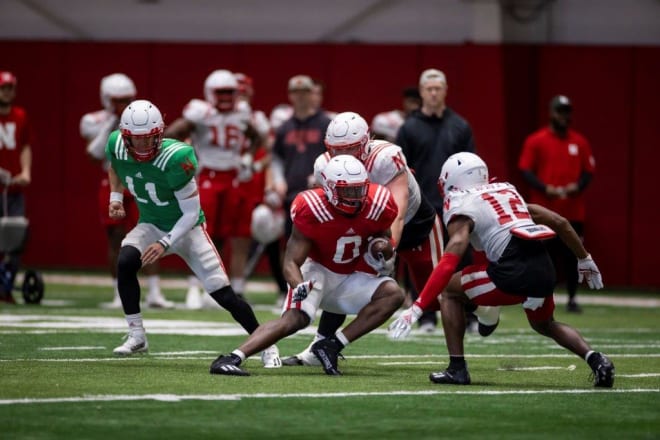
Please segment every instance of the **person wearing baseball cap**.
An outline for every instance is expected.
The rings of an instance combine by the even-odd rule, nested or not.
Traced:
[[[32,149],[32,136],[29,125],[26,111],[21,107],[12,105],[16,96],[17,78],[12,72],[0,70],[0,192],[7,189],[7,204],[0,204],[0,217],[7,216],[25,217],[25,202],[24,189],[31,183]],[[0,302],[15,303],[12,294],[14,280],[20,264],[20,257],[23,251],[23,244],[11,250],[4,255],[0,254],[0,265],[4,266],[3,271],[9,274],[8,283],[0,283]],[[6,205],[8,211],[4,211]]]
[[[584,136],[570,127],[573,109],[573,104],[569,97],[562,95],[555,95],[549,102],[549,124],[529,135],[525,141],[518,164],[524,178],[530,188],[529,202],[539,204],[557,212],[568,219],[580,237],[583,237],[586,214],[584,191],[592,179],[595,169],[595,163],[590,144]],[[582,311],[576,300],[578,282],[577,261],[571,250],[558,239],[553,239],[548,241],[548,248],[557,266],[562,267],[566,280],[566,288],[568,295],[567,311],[577,313]]]

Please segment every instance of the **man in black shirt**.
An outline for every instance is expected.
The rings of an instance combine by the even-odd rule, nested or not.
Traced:
[[[424,195],[433,205],[441,219],[443,199],[438,190],[437,184],[440,172],[444,163],[451,154],[464,151],[476,152],[471,128],[467,121],[447,106],[445,100],[448,88],[445,74],[437,69],[427,69],[420,76],[419,89],[422,100],[422,107],[410,115],[398,131],[396,142],[403,150],[410,168],[414,170],[416,178]],[[432,331],[437,324],[436,312],[425,312],[419,322],[421,328]],[[469,260],[461,263],[466,265]],[[417,297],[417,291],[412,296]]]
[[[289,98],[293,108],[293,116],[278,128],[273,148],[273,161],[272,165],[274,189],[282,198],[285,210],[287,214],[286,233],[288,238],[291,230],[291,220],[288,215],[290,206],[296,195],[301,191],[308,189],[313,178],[314,162],[317,156],[326,151],[324,143],[325,133],[331,119],[320,109],[315,104],[312,94],[312,90],[314,86],[312,79],[305,75],[296,75],[290,79],[288,84]]]

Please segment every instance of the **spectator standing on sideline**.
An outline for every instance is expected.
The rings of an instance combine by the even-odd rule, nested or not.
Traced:
[[[573,227],[582,240],[586,214],[584,192],[591,180],[595,171],[595,162],[590,145],[585,136],[570,128],[573,105],[567,96],[559,95],[551,98],[549,112],[549,125],[529,135],[525,141],[519,160],[519,168],[530,187],[530,202],[539,204],[556,212],[569,220]],[[548,242],[550,252],[556,265],[562,268],[566,279],[566,287],[568,295],[567,311],[578,313],[582,311],[576,300],[578,281],[577,261],[573,253],[560,239],[556,238]]]
[[[464,303],[469,302],[479,305],[508,305],[521,304],[532,329],[585,360],[594,374],[594,386],[612,388],[615,371],[614,365],[604,354],[593,351],[577,330],[555,320],[553,314],[555,306],[553,295],[556,279],[553,264],[542,241],[556,235],[569,247],[578,260],[579,279],[585,281],[593,289],[602,289],[603,283],[599,269],[566,219],[554,212],[535,204],[527,205],[514,186],[505,182],[489,183],[489,173],[485,162],[475,154],[463,152],[451,156],[443,166],[438,184],[443,195],[445,208],[444,219],[450,238],[440,263],[436,267],[415,304],[389,326],[390,336],[395,339],[407,335],[412,324],[442,291],[442,319],[450,361],[447,370],[430,374],[430,381],[440,384],[469,385],[471,381],[465,360],[463,342],[465,330]],[[469,242],[486,253],[488,263],[467,266],[462,270],[456,271],[460,256],[467,250]]]
[[[204,226],[205,216],[202,209],[196,180],[197,160],[192,146],[173,139],[163,139],[164,124],[160,110],[148,100],[138,100],[129,104],[120,117],[119,130],[111,133],[105,151],[109,163],[108,173],[111,189],[109,200],[109,215],[113,218],[124,218],[123,193],[124,187],[131,187],[140,210],[140,221],[123,240],[118,259],[118,285],[129,333],[125,342],[114,349],[114,355],[127,356],[148,351],[148,344],[139,305],[140,290],[136,275],[141,266],[153,263],[168,253],[178,254],[202,282],[205,289],[216,302],[230,312],[232,317],[250,334],[259,326],[251,306],[235,293],[230,284],[221,259]],[[281,366],[277,346],[266,347],[261,356],[265,367],[274,368]]]
[[[399,129],[396,142],[402,149],[409,165],[414,171],[423,193],[433,205],[438,215],[442,217],[443,209],[443,201],[437,187],[438,178],[444,162],[454,153],[465,151],[475,152],[472,130],[467,121],[446,105],[448,86],[445,74],[437,69],[427,69],[421,75],[419,81],[419,90],[422,100],[422,105],[419,111],[414,111]],[[437,317],[435,312],[426,312],[419,322],[421,328],[431,331],[437,326]],[[471,255],[466,253],[462,265],[471,263]]]
[[[133,81],[126,75],[122,73],[115,73],[102,78],[100,86],[100,95],[103,109],[84,114],[80,122],[80,134],[87,143],[86,153],[93,160],[101,165],[105,174],[100,182],[98,193],[99,218],[105,229],[107,240],[108,261],[114,289],[114,296],[109,308],[121,308],[121,302],[117,285],[117,260],[122,240],[126,234],[138,221],[138,210],[132,194],[127,189],[124,194],[124,208],[127,215],[120,219],[111,219],[108,214],[107,202],[110,194],[110,187],[107,175],[109,164],[105,157],[105,147],[110,133],[119,127],[119,118],[128,104],[135,99],[137,91]],[[160,278],[158,274],[158,262],[144,268],[144,272],[147,277],[149,290],[146,300],[147,306],[158,308],[173,308],[173,303],[165,299],[160,288]]]
[[[0,170],[5,177],[0,176],[0,192],[7,190],[6,208],[4,202],[0,202],[0,217],[7,216],[16,216],[25,217],[25,199],[24,190],[31,182],[32,154],[32,147],[33,139],[26,111],[21,107],[12,104],[16,96],[17,82],[16,76],[8,71],[0,71]],[[0,262],[4,262],[0,283],[0,302],[15,303],[12,293],[15,277],[20,265],[20,259],[25,243],[25,237],[23,243],[17,248],[11,250],[1,257]]]
[[[311,187],[314,183],[314,162],[321,153],[325,152],[324,136],[331,119],[317,106],[317,102],[312,95],[314,84],[311,78],[306,75],[295,75],[288,82],[289,99],[293,108],[293,116],[285,122],[277,129],[273,149],[273,158],[272,165],[273,179],[272,188],[266,188],[267,193],[272,190],[282,199],[285,212],[289,213],[291,204],[298,193]],[[287,238],[290,234],[292,224],[291,218],[287,215],[285,232]]]

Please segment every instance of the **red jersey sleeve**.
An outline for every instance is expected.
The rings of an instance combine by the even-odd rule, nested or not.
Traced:
[[[531,171],[535,171],[536,164],[535,139],[536,137],[534,133],[526,138],[523,147],[519,160],[518,164],[518,168],[522,171],[530,170]]]

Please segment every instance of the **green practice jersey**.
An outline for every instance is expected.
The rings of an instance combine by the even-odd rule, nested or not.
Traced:
[[[114,170],[124,185],[134,197],[139,210],[139,223],[149,223],[154,225],[165,232],[169,232],[182,215],[178,202],[174,193],[184,187],[195,175],[198,163],[192,146],[174,139],[163,139],[159,153],[155,158],[148,162],[137,162],[129,155],[119,131],[111,132],[105,151],[106,156]],[[204,214],[201,208],[196,225],[205,222]]]

